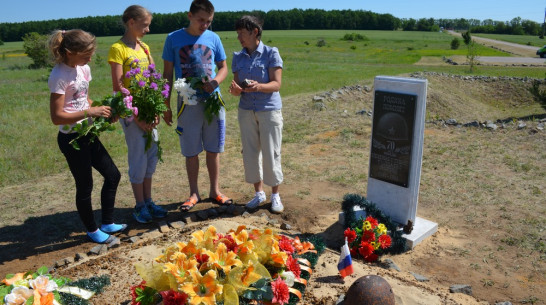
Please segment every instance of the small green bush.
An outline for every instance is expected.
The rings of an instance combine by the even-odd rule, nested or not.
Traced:
[[[95,60],[95,64],[98,66],[100,66],[104,63],[104,59],[103,58],[100,54],[96,54]]]
[[[362,41],[369,40],[367,37],[357,33],[351,33],[349,34],[345,34],[342,40],[349,41]]]
[[[353,45],[349,48],[352,50],[356,50],[357,47],[354,45]]]
[[[326,41],[323,39],[319,39],[316,44],[317,47],[321,47],[326,46]]]
[[[4,43],[1,39],[0,41],[0,45],[3,45]]]
[[[40,68],[47,67],[49,62],[48,58],[48,54],[47,41],[48,37],[45,35],[41,35],[36,32],[32,32],[25,34],[22,38],[24,42],[23,45],[26,55],[31,58],[33,62],[30,66],[30,68]]]
[[[459,39],[455,37],[451,42],[451,49],[454,50],[458,49],[460,45],[460,41]]]

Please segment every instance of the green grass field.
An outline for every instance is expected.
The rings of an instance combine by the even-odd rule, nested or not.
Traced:
[[[420,66],[415,64],[424,56],[440,57],[467,54],[464,46],[456,50],[450,50],[450,42],[454,38],[446,33],[382,31],[344,31],[340,30],[322,31],[305,30],[301,31],[265,31],[262,38],[266,44],[278,47],[284,61],[282,95],[286,96],[325,91],[347,85],[363,84],[370,85],[376,75],[398,75],[415,71],[433,71],[464,75],[470,73],[467,66],[437,65]],[[27,68],[32,61],[25,56],[21,42],[8,42],[0,47],[0,187],[57,173],[65,169],[66,165],[62,155],[58,150],[55,138],[57,127],[52,124],[49,118],[49,91],[47,85],[49,69],[31,70]],[[94,99],[102,98],[111,92],[110,68],[107,62],[108,47],[120,37],[99,37],[96,55],[91,63],[93,79],[90,89],[90,96]],[[494,67],[480,66],[475,69],[474,74],[497,76],[507,76],[544,78],[543,68],[521,67]],[[116,161],[125,162],[125,146],[122,132],[119,127],[115,132],[103,136],[102,140]],[[147,35],[144,40],[150,45],[152,53],[158,67],[162,68],[161,56],[165,34]],[[241,49],[234,31],[218,33],[224,44],[229,68],[233,52]],[[177,147],[178,140],[168,126],[160,124],[163,147]],[[226,92],[232,77],[231,72],[221,86],[229,111],[236,108],[238,100]],[[507,56],[506,53],[480,46],[478,52],[479,56]],[[342,37],[348,33],[357,33],[366,36],[368,40],[356,42],[343,41]],[[325,46],[317,47],[319,40],[326,42]]]

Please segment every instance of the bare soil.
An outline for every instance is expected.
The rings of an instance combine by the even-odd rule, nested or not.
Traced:
[[[443,76],[426,76],[429,80],[424,152],[418,216],[439,223],[439,231],[412,250],[402,254],[382,257],[391,259],[401,268],[400,272],[385,269],[381,264],[356,263],[356,273],[343,281],[337,276],[338,247],[332,247],[323,254],[312,277],[302,304],[332,304],[360,275],[377,274],[387,279],[392,287],[398,304],[494,304],[505,300],[515,304],[546,304],[545,200],[546,186],[546,133],[537,126],[546,113],[527,91],[529,84],[516,81],[469,81]],[[125,174],[118,190],[117,219],[129,223],[131,229],[122,236],[122,245],[104,255],[56,269],[54,273],[78,279],[98,274],[111,274],[112,285],[102,294],[94,298],[94,304],[129,304],[129,287],[140,281],[132,265],[136,262],[149,262],[166,244],[186,238],[191,231],[212,224],[226,230],[238,224],[261,227],[268,225],[277,227],[283,222],[293,226],[286,234],[303,233],[322,234],[330,245],[339,244],[343,229],[337,222],[343,196],[349,193],[366,195],[371,117],[359,113],[362,109],[372,110],[372,92],[355,88],[340,88],[337,99],[327,99],[323,111],[314,109],[313,95],[292,96],[283,100],[285,125],[283,149],[284,182],[280,190],[286,209],[282,215],[270,214],[268,203],[250,215],[191,222],[181,230],[173,230],[158,237],[131,244],[127,238],[156,229],[157,223],[142,225],[132,220],[133,197]],[[0,275],[34,269],[43,265],[52,266],[56,261],[89,251],[94,245],[86,240],[72,202],[74,194],[64,189],[73,187],[69,171],[63,174],[2,188],[4,216],[0,216]],[[154,177],[155,199],[170,212],[166,222],[182,220],[183,214],[176,209],[189,191],[183,163],[177,147],[165,147],[163,162]],[[233,198],[238,205],[244,205],[252,195],[252,187],[244,182],[235,110],[229,111],[226,150],[222,157],[221,184],[223,192]],[[505,127],[493,131],[482,128],[452,127],[438,122],[455,117],[459,122],[497,120],[505,121]],[[455,284],[472,285],[472,296],[449,293],[449,287]],[[205,167],[202,163],[200,185],[205,191],[208,186]],[[411,272],[428,277],[428,282],[418,282]],[[211,207],[213,203],[203,202],[191,212]],[[122,172],[126,172],[125,160],[115,160]],[[517,120],[527,123],[527,128],[517,129]],[[97,185],[92,198],[100,198]],[[201,192],[202,198],[207,198],[208,192]]]

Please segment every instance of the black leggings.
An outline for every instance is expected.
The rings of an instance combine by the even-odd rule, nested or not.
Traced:
[[[78,141],[80,147],[79,151],[75,149],[68,143],[78,135],[74,133],[70,134],[66,134],[59,132],[57,140],[60,149],[67,161],[71,172],[75,180],[76,188],[76,204],[79,215],[87,231],[90,232],[97,230],[97,225],[94,218],[91,197],[93,186],[92,167],[96,169],[104,178],[104,182],[101,193],[101,206],[102,216],[101,223],[108,224],[114,223],[113,218],[114,206],[117,188],[121,177],[121,174],[108,153],[98,138],[89,143],[89,137],[82,137]]]

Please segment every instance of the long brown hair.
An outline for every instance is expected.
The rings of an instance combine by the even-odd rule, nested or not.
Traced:
[[[136,20],[140,20],[149,16],[152,17],[152,13],[144,7],[139,5],[132,5],[127,7],[122,16],[122,22],[127,29],[127,23],[132,19]],[[137,42],[147,55],[150,64],[153,64],[154,62],[149,50],[148,50],[140,39],[137,39]]]
[[[48,43],[50,52],[54,59],[55,63],[65,62],[68,53],[77,54],[84,54],[93,53],[97,47],[96,38],[94,35],[79,29],[75,29],[67,31],[61,30],[56,30],[50,35]]]

